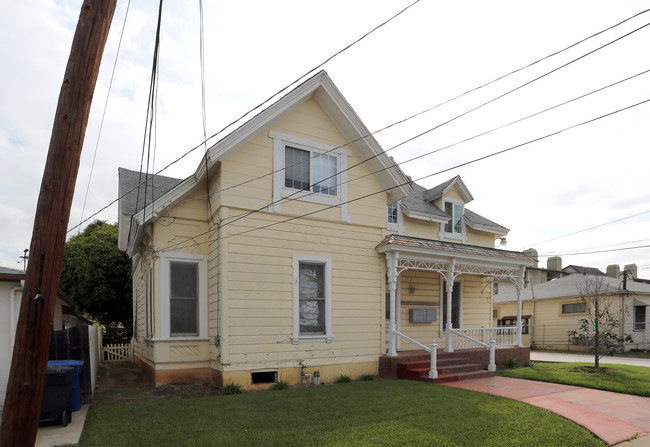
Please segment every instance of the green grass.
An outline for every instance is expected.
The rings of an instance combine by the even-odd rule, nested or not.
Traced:
[[[586,372],[585,367],[594,366],[588,363],[535,363],[530,367],[500,371],[501,376],[535,380],[587,387],[597,389],[650,397],[650,368],[624,365],[601,365],[601,372]]]
[[[351,446],[390,446],[417,445],[442,446],[606,446],[585,429],[545,410],[496,396],[441,386],[402,380],[374,380],[343,385],[327,385],[288,390],[282,393],[260,392],[231,395],[214,395],[195,398],[159,397],[148,400],[90,407],[79,446],[276,446]]]

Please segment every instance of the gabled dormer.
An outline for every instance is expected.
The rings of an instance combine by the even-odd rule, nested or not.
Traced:
[[[408,196],[401,200],[397,205],[398,216],[407,218],[405,223],[400,226],[400,234],[436,239],[443,241],[465,243],[489,247],[493,246],[494,239],[506,235],[510,230],[477,214],[466,208],[466,205],[474,199],[459,175],[447,181],[428,190],[414,183]]]

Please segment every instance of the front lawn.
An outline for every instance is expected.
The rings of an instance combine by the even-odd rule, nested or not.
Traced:
[[[533,363],[533,366],[514,369],[506,369],[501,371],[501,375],[509,377],[542,381],[593,388],[597,389],[650,397],[650,368],[635,366],[606,364],[601,366],[600,372],[593,372],[593,364],[585,363]]]
[[[210,395],[192,398],[158,397],[112,404],[94,405],[89,412],[79,446],[254,446],[273,445],[296,446],[321,445],[325,446],[410,445],[455,446],[606,446],[585,429],[548,411],[519,402],[487,394],[404,380],[375,380],[367,382],[314,386],[302,389],[248,393],[236,395]]]

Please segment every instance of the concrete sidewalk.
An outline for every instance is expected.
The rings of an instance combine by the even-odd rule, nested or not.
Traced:
[[[576,354],[560,353],[540,351],[536,351],[530,350],[530,361],[551,362],[563,362],[561,363],[571,362],[594,363],[594,358],[593,354]],[[650,367],[650,359],[646,358],[606,356],[600,359],[600,364],[614,364]]]
[[[493,394],[517,400],[549,410],[583,426],[612,446],[639,436],[634,441],[625,444],[626,447],[650,445],[650,438],[647,434],[650,430],[650,398],[558,384],[495,376],[445,384],[449,386]]]
[[[82,405],[80,410],[72,412],[71,422],[68,426],[64,427],[60,424],[44,425],[39,426],[35,443],[35,447],[48,447],[66,444],[78,444],[84,425],[87,413],[90,405]]]

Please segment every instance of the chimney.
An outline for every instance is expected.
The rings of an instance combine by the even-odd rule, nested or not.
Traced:
[[[627,264],[629,265],[625,265],[624,270],[627,271],[628,271],[630,279],[631,278],[637,278],[637,265],[635,264]]]
[[[562,269],[562,261],[561,257],[553,256],[555,257],[549,257],[547,261],[547,268],[548,270],[552,270],[561,271]]]
[[[536,261],[534,267],[538,267],[538,254],[537,250],[533,249],[534,248],[530,248],[522,252],[526,255],[532,258]]]
[[[617,265],[608,265],[606,271],[606,276],[618,279],[620,278],[620,267]]]

